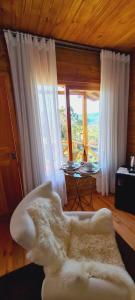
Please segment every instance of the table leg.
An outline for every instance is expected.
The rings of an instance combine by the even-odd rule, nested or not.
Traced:
[[[83,209],[82,205],[79,204],[81,204],[81,200],[79,195],[79,191],[78,184],[79,184],[77,178],[73,177],[74,181],[74,184],[76,192],[75,198],[73,202],[71,209],[70,207],[71,212],[74,208],[76,211],[79,206],[80,206],[83,211]],[[74,206],[76,203],[77,205],[77,206],[75,209]]]
[[[92,189],[92,182],[88,183],[90,184],[89,191],[90,189],[90,197],[89,201],[85,200],[83,200],[83,203],[88,206],[90,206],[90,211],[91,209],[94,210],[93,204]],[[79,197],[79,201],[80,199],[79,203],[82,205],[80,205],[82,209],[83,210],[84,210],[81,199],[80,194]],[[78,193],[79,195],[79,190]],[[79,186],[79,183],[78,184]]]
[[[81,210],[84,210],[82,204],[81,198],[79,192],[79,181],[76,177],[75,181],[76,191],[78,202],[78,206],[80,206]]]

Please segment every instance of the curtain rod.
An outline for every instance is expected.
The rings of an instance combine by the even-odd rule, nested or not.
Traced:
[[[100,53],[102,49],[107,50],[113,51],[117,53],[120,52],[118,53],[124,54],[122,53],[131,54],[128,52],[124,52],[117,49],[105,48],[96,47],[83,44],[71,42],[63,40],[61,40],[51,37],[52,36],[48,37],[42,35],[34,34],[29,32],[23,31],[15,31],[8,28],[4,28],[3,31],[4,32],[8,32],[6,31],[10,30],[14,36],[18,33],[21,34],[29,34],[34,38],[36,35],[39,40],[43,38],[47,39],[45,40],[53,39],[55,41],[56,47],[65,48],[76,50],[81,50],[91,52],[96,52]]]
[[[85,45],[83,44],[75,43],[67,41],[56,39],[52,37],[46,37],[42,35],[34,34],[32,34],[28,32],[20,31],[16,31],[12,30],[5,28],[7,29],[3,29],[4,32],[8,32],[6,31],[10,30],[14,36],[15,35],[18,33],[23,34],[29,34],[33,37],[37,36],[39,40],[43,38],[46,38],[44,39],[49,40],[50,38],[54,39],[57,47],[67,48],[71,48],[75,50],[83,50],[87,51],[100,52],[101,50],[100,48],[92,46]]]

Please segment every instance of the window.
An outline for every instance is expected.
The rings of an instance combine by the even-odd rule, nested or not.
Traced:
[[[65,163],[68,160],[80,161],[84,160],[93,162],[98,164],[98,150],[99,128],[99,91],[92,91],[79,89],[75,89],[60,85],[58,88],[58,98],[60,115],[62,144],[63,148],[64,159]]]

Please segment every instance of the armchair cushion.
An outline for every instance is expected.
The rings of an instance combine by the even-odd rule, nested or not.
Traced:
[[[61,209],[59,198],[52,197],[43,201],[40,197],[28,208],[28,212],[32,218],[36,228],[37,236],[35,245],[28,253],[29,259],[44,266],[47,278],[51,277],[56,279],[56,282],[59,277],[64,286],[65,284],[67,290],[74,291],[85,291],[86,297],[82,299],[88,299],[89,289],[91,278],[106,280],[111,283],[122,287],[126,289],[128,295],[127,299],[133,300],[135,295],[134,284],[132,280],[125,269],[115,241],[114,232],[112,228],[112,221],[111,212],[107,209],[102,209],[95,213],[90,219],[82,220],[72,217],[65,216]],[[62,291],[60,289],[59,294],[59,298]],[[45,298],[50,300],[50,296]],[[67,299],[70,299],[69,295]]]

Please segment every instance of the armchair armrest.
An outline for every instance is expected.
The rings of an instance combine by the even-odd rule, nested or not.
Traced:
[[[36,231],[34,223],[27,211],[27,209],[30,203],[36,199],[40,197],[44,198],[49,196],[52,192],[52,188],[51,181],[50,183],[49,181],[44,184],[40,186],[33,190],[28,194],[25,197],[19,204],[16,208],[11,218],[10,225],[10,232],[13,239],[14,240],[24,248],[27,250],[31,249],[33,247],[36,237]]]
[[[82,211],[67,211],[69,212],[64,212],[65,215],[71,217],[76,217],[80,219],[80,220],[89,219],[93,216],[94,216],[95,212],[89,211],[91,212],[87,211],[88,212]]]
[[[35,241],[36,235],[36,231],[35,226],[32,219],[26,211],[22,215],[22,211],[18,209],[16,209],[13,214],[11,218],[10,225],[10,232],[13,239],[14,240],[20,245],[27,250],[31,249]]]

